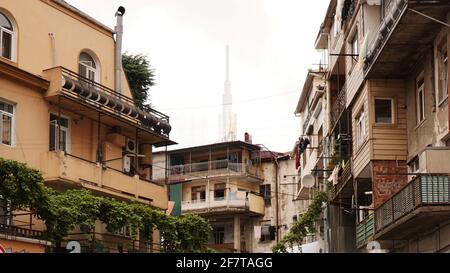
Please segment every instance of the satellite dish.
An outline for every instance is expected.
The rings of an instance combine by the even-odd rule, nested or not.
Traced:
[[[303,187],[306,188],[313,188],[315,185],[315,177],[311,175],[306,175],[302,178],[302,182],[301,182]]]
[[[372,241],[368,243],[367,246],[367,250],[380,250],[381,248],[381,244],[379,242],[375,241]]]
[[[367,249],[368,253],[388,253],[388,251],[381,248],[381,244],[377,241],[372,241],[367,244]]]

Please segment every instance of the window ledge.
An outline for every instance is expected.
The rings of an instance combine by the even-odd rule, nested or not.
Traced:
[[[16,147],[16,145],[9,145],[1,143],[0,142],[0,147],[12,149],[15,149]]]
[[[443,105],[448,102],[448,94],[445,98],[438,103],[438,108],[442,108]]]
[[[358,157],[362,151],[365,146],[366,146],[369,141],[369,138],[366,136],[364,141],[357,147],[355,152],[354,153],[354,158]]]
[[[378,128],[390,128],[395,127],[398,125],[395,123],[376,123],[376,122],[372,124],[373,127]]]
[[[419,129],[426,123],[427,119],[425,118],[426,119],[422,120],[419,124],[415,126],[414,130],[418,130]]]
[[[0,56],[0,61],[2,61],[8,64],[13,66],[18,67],[18,65],[16,61]]]

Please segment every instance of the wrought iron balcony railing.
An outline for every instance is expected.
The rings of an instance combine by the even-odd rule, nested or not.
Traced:
[[[347,92],[346,84],[344,84],[341,89],[337,96],[337,97],[331,108],[330,115],[330,122],[331,128],[334,128],[341,117],[342,114],[346,108],[346,102]]]
[[[373,237],[374,233],[374,216],[375,215],[371,214],[360,223],[356,226],[356,243],[358,248],[362,247],[363,246],[369,242]]]
[[[76,73],[65,68],[61,68],[62,80],[61,85],[62,88],[61,93],[67,95],[71,99],[77,98],[77,102],[80,102],[94,108],[108,111],[108,113],[123,118],[163,136],[169,137],[171,128],[168,116],[153,109],[149,105],[140,106],[135,104],[134,100],[109,88],[92,81]]]

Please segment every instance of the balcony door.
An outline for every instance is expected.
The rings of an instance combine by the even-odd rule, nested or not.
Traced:
[[[70,136],[69,123],[69,119],[65,117],[60,117],[55,114],[50,114],[50,121],[49,144],[49,151],[63,151],[69,154],[70,150]]]
[[[88,80],[93,83],[95,82],[99,83],[99,66],[91,55],[85,52],[80,53],[79,64],[79,73],[80,75]]]
[[[205,202],[206,200],[206,186],[201,186],[197,187],[193,187],[192,190],[191,195],[191,199],[192,203],[198,203]]]

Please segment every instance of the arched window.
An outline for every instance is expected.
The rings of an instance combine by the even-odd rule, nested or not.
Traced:
[[[99,82],[100,73],[98,64],[93,57],[89,54],[85,52],[81,52],[79,59],[79,74],[84,77],[94,82]]]
[[[0,56],[1,56],[10,60],[14,59],[13,58],[13,53],[14,47],[13,43],[14,39],[14,31],[15,31],[12,23],[5,14],[4,14],[0,12]]]

